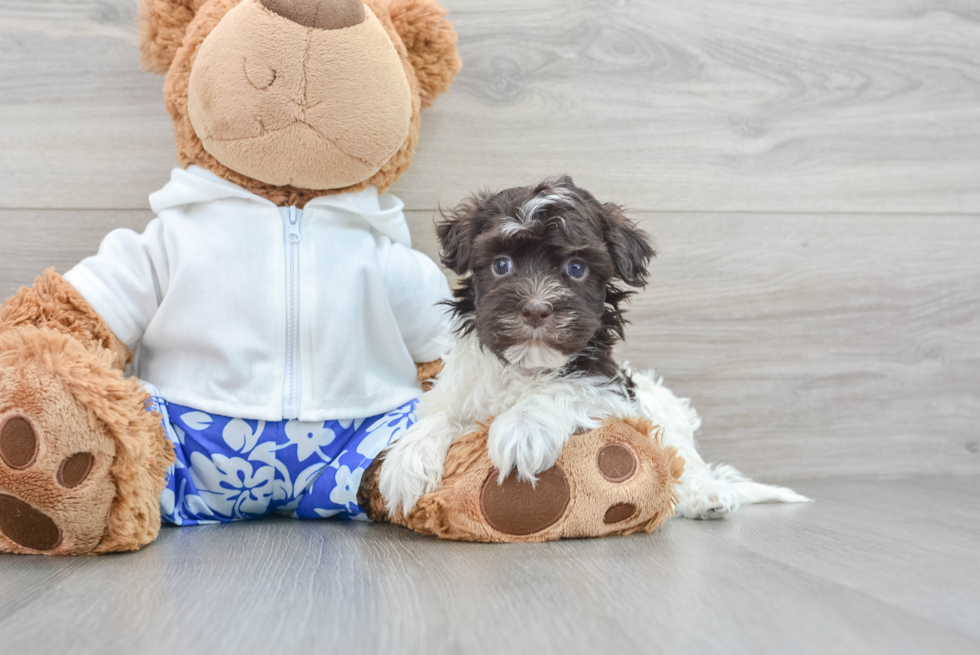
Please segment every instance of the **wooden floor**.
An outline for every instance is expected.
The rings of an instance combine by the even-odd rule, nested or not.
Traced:
[[[60,653],[194,655],[292,653],[529,653],[745,653],[749,654],[906,653],[980,653],[980,531],[976,508],[980,475],[870,482],[851,479],[800,482],[797,489],[818,500],[810,505],[748,507],[727,519],[708,523],[676,519],[653,535],[532,545],[481,545],[438,542],[390,525],[286,520],[165,530],[155,544],[136,554],[95,558],[57,559],[9,556],[0,559],[0,650],[7,654]]]
[[[980,491],[980,3],[972,0],[443,0],[458,31],[464,67],[453,90],[423,114],[421,140],[411,168],[392,190],[405,200],[416,245],[433,255],[435,211],[482,187],[502,187],[565,171],[604,200],[622,202],[658,242],[649,289],[635,299],[623,354],[641,368],[655,368],[680,395],[692,397],[705,422],[698,439],[705,455],[768,481],[788,482],[819,501],[804,507],[750,507],[716,524],[675,521],[655,535],[521,547],[440,544],[387,526],[277,521],[213,528],[166,530],[155,545],[136,555],[72,560],[0,556],[0,654],[63,653],[534,653],[980,653],[980,534],[976,499]],[[96,250],[105,233],[120,226],[141,230],[151,218],[146,195],[165,184],[174,161],[173,127],[163,105],[162,80],[138,69],[137,0],[0,0],[0,301],[50,265],[63,272]]]

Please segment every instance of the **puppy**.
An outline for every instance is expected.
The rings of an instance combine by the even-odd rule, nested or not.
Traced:
[[[687,462],[679,490],[678,514],[692,518],[719,518],[739,507],[740,502],[807,501],[791,490],[753,483],[729,466],[710,467],[697,454],[693,436],[701,421],[693,409],[649,375],[636,374],[615,359],[612,347],[625,335],[624,302],[647,282],[649,262],[655,253],[649,239],[615,204],[600,202],[566,176],[543,181],[536,186],[481,193],[459,204],[437,227],[444,265],[461,277],[451,305],[455,338],[444,358],[444,369],[418,405],[418,422],[389,449],[378,483],[391,513],[411,510],[422,495],[440,487],[445,459],[452,442],[493,418],[486,445],[502,482],[515,468],[519,479],[535,481],[537,475],[553,466],[566,440],[575,433],[596,428],[609,419],[645,415],[664,428],[664,444],[675,446]]]

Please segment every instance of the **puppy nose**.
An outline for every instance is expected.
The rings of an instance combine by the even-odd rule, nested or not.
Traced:
[[[328,30],[344,28],[360,24],[365,19],[364,5],[362,0],[259,0],[267,9],[300,25],[306,27]]]
[[[553,306],[549,303],[543,302],[532,302],[523,306],[522,313],[525,318],[526,323],[535,328],[540,326],[548,316],[550,316],[553,310]]]

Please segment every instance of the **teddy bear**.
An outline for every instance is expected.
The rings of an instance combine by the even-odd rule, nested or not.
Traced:
[[[414,420],[413,410],[426,381],[436,375],[448,319],[440,304],[451,292],[438,265],[413,249],[401,201],[385,192],[409,166],[419,135],[421,110],[449,88],[461,66],[454,30],[435,0],[142,0],[141,53],[144,68],[165,76],[165,103],[174,123],[178,164],[167,184],[149,198],[156,217],[142,234],[120,229],[107,235],[98,252],[62,276],[50,269],[0,307],[0,552],[75,555],[137,550],[156,539],[162,523],[196,525],[282,514],[295,517],[389,520],[424,534],[471,541],[530,541],[651,531],[671,515],[684,460],[659,441],[649,421],[615,422],[571,439],[557,464],[533,486],[512,478],[499,485],[486,452],[486,431],[469,434],[450,449],[444,483],[408,515],[389,514],[376,486],[384,451]]]

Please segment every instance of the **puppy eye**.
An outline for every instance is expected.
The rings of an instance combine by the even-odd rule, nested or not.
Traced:
[[[492,264],[493,273],[499,276],[507,275],[512,269],[512,260],[508,257],[497,257]]]
[[[571,260],[566,266],[565,272],[573,279],[583,279],[588,273],[588,268],[586,264],[579,260]]]

